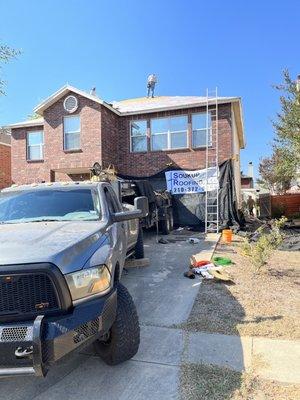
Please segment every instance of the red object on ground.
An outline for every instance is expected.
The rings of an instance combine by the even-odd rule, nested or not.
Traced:
[[[203,260],[195,262],[193,264],[194,267],[201,267],[206,266],[206,265],[211,263],[211,261],[206,260]]]

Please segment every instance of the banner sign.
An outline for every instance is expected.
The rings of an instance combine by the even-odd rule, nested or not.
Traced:
[[[215,166],[211,168],[198,170],[194,171],[178,170],[174,170],[166,172],[165,173],[167,184],[167,190],[172,194],[200,193],[207,191],[217,190],[218,186],[218,170]]]

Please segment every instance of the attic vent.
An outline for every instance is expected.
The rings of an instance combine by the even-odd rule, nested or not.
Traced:
[[[72,113],[76,111],[78,107],[78,101],[76,97],[72,95],[71,95],[67,97],[66,98],[64,101],[64,108],[67,112]]]

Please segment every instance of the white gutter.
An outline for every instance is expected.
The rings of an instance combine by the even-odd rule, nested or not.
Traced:
[[[30,120],[13,124],[5,126],[4,128],[14,129],[19,128],[28,127],[43,126],[44,124],[44,120],[42,119],[32,119],[34,120]]]

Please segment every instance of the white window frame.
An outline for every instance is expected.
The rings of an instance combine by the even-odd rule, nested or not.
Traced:
[[[81,148],[81,120],[80,115],[76,114],[77,115],[64,116],[63,119],[63,150],[66,151],[73,151],[80,150]],[[65,137],[66,139],[66,133],[69,134],[79,134],[79,147],[73,148],[66,148],[66,142]],[[71,131],[65,132],[65,121],[66,119],[70,119],[73,118],[78,118],[79,120],[79,131]]]
[[[188,148],[188,115],[176,115],[167,117],[152,118],[150,121],[150,135],[151,141],[150,139],[151,145],[151,151],[162,151],[179,150],[183,150]],[[162,119],[166,119],[169,121],[173,118],[180,118],[178,117],[182,117],[186,118],[186,129],[184,132],[183,130],[173,131],[170,130],[170,122],[168,122],[168,130],[164,132],[157,132],[153,133],[152,130],[152,121],[155,120]],[[185,132],[186,134],[186,146],[184,147],[171,147],[171,138],[173,133],[182,133]],[[167,135],[167,148],[159,149],[153,149],[152,137],[154,136],[158,136],[159,135]]]
[[[39,130],[37,131],[27,131],[26,134],[26,157],[27,161],[39,161],[44,160],[44,132],[43,130]],[[32,134],[42,134],[42,141],[40,144],[30,145],[29,142],[29,135],[31,135]],[[33,147],[38,147],[40,150],[40,158],[30,158],[30,153],[29,149]]]
[[[212,145],[212,123],[211,112],[208,112],[209,115],[208,120],[210,122],[210,126],[202,128],[198,128],[194,129],[193,126],[193,116],[201,115],[205,115],[205,117],[207,113],[205,112],[198,112],[200,113],[195,113],[191,114],[191,121],[192,141],[192,147],[193,149],[206,148],[207,144],[206,143],[203,145],[199,146],[195,146],[194,143],[194,133],[195,131],[199,132],[203,131],[205,135],[205,143],[207,138],[206,134],[207,128],[209,132],[209,141],[208,146],[211,147]]]
[[[148,136],[147,132],[148,128],[148,120],[147,120],[141,119],[143,120],[134,120],[130,121],[130,152],[133,153],[143,153],[148,151]],[[146,150],[143,150],[139,151],[133,150],[133,145],[132,147],[133,141],[132,139],[135,137],[144,137],[146,140]],[[139,122],[146,122],[146,130],[145,135],[133,135],[132,132],[132,124],[138,123]]]

